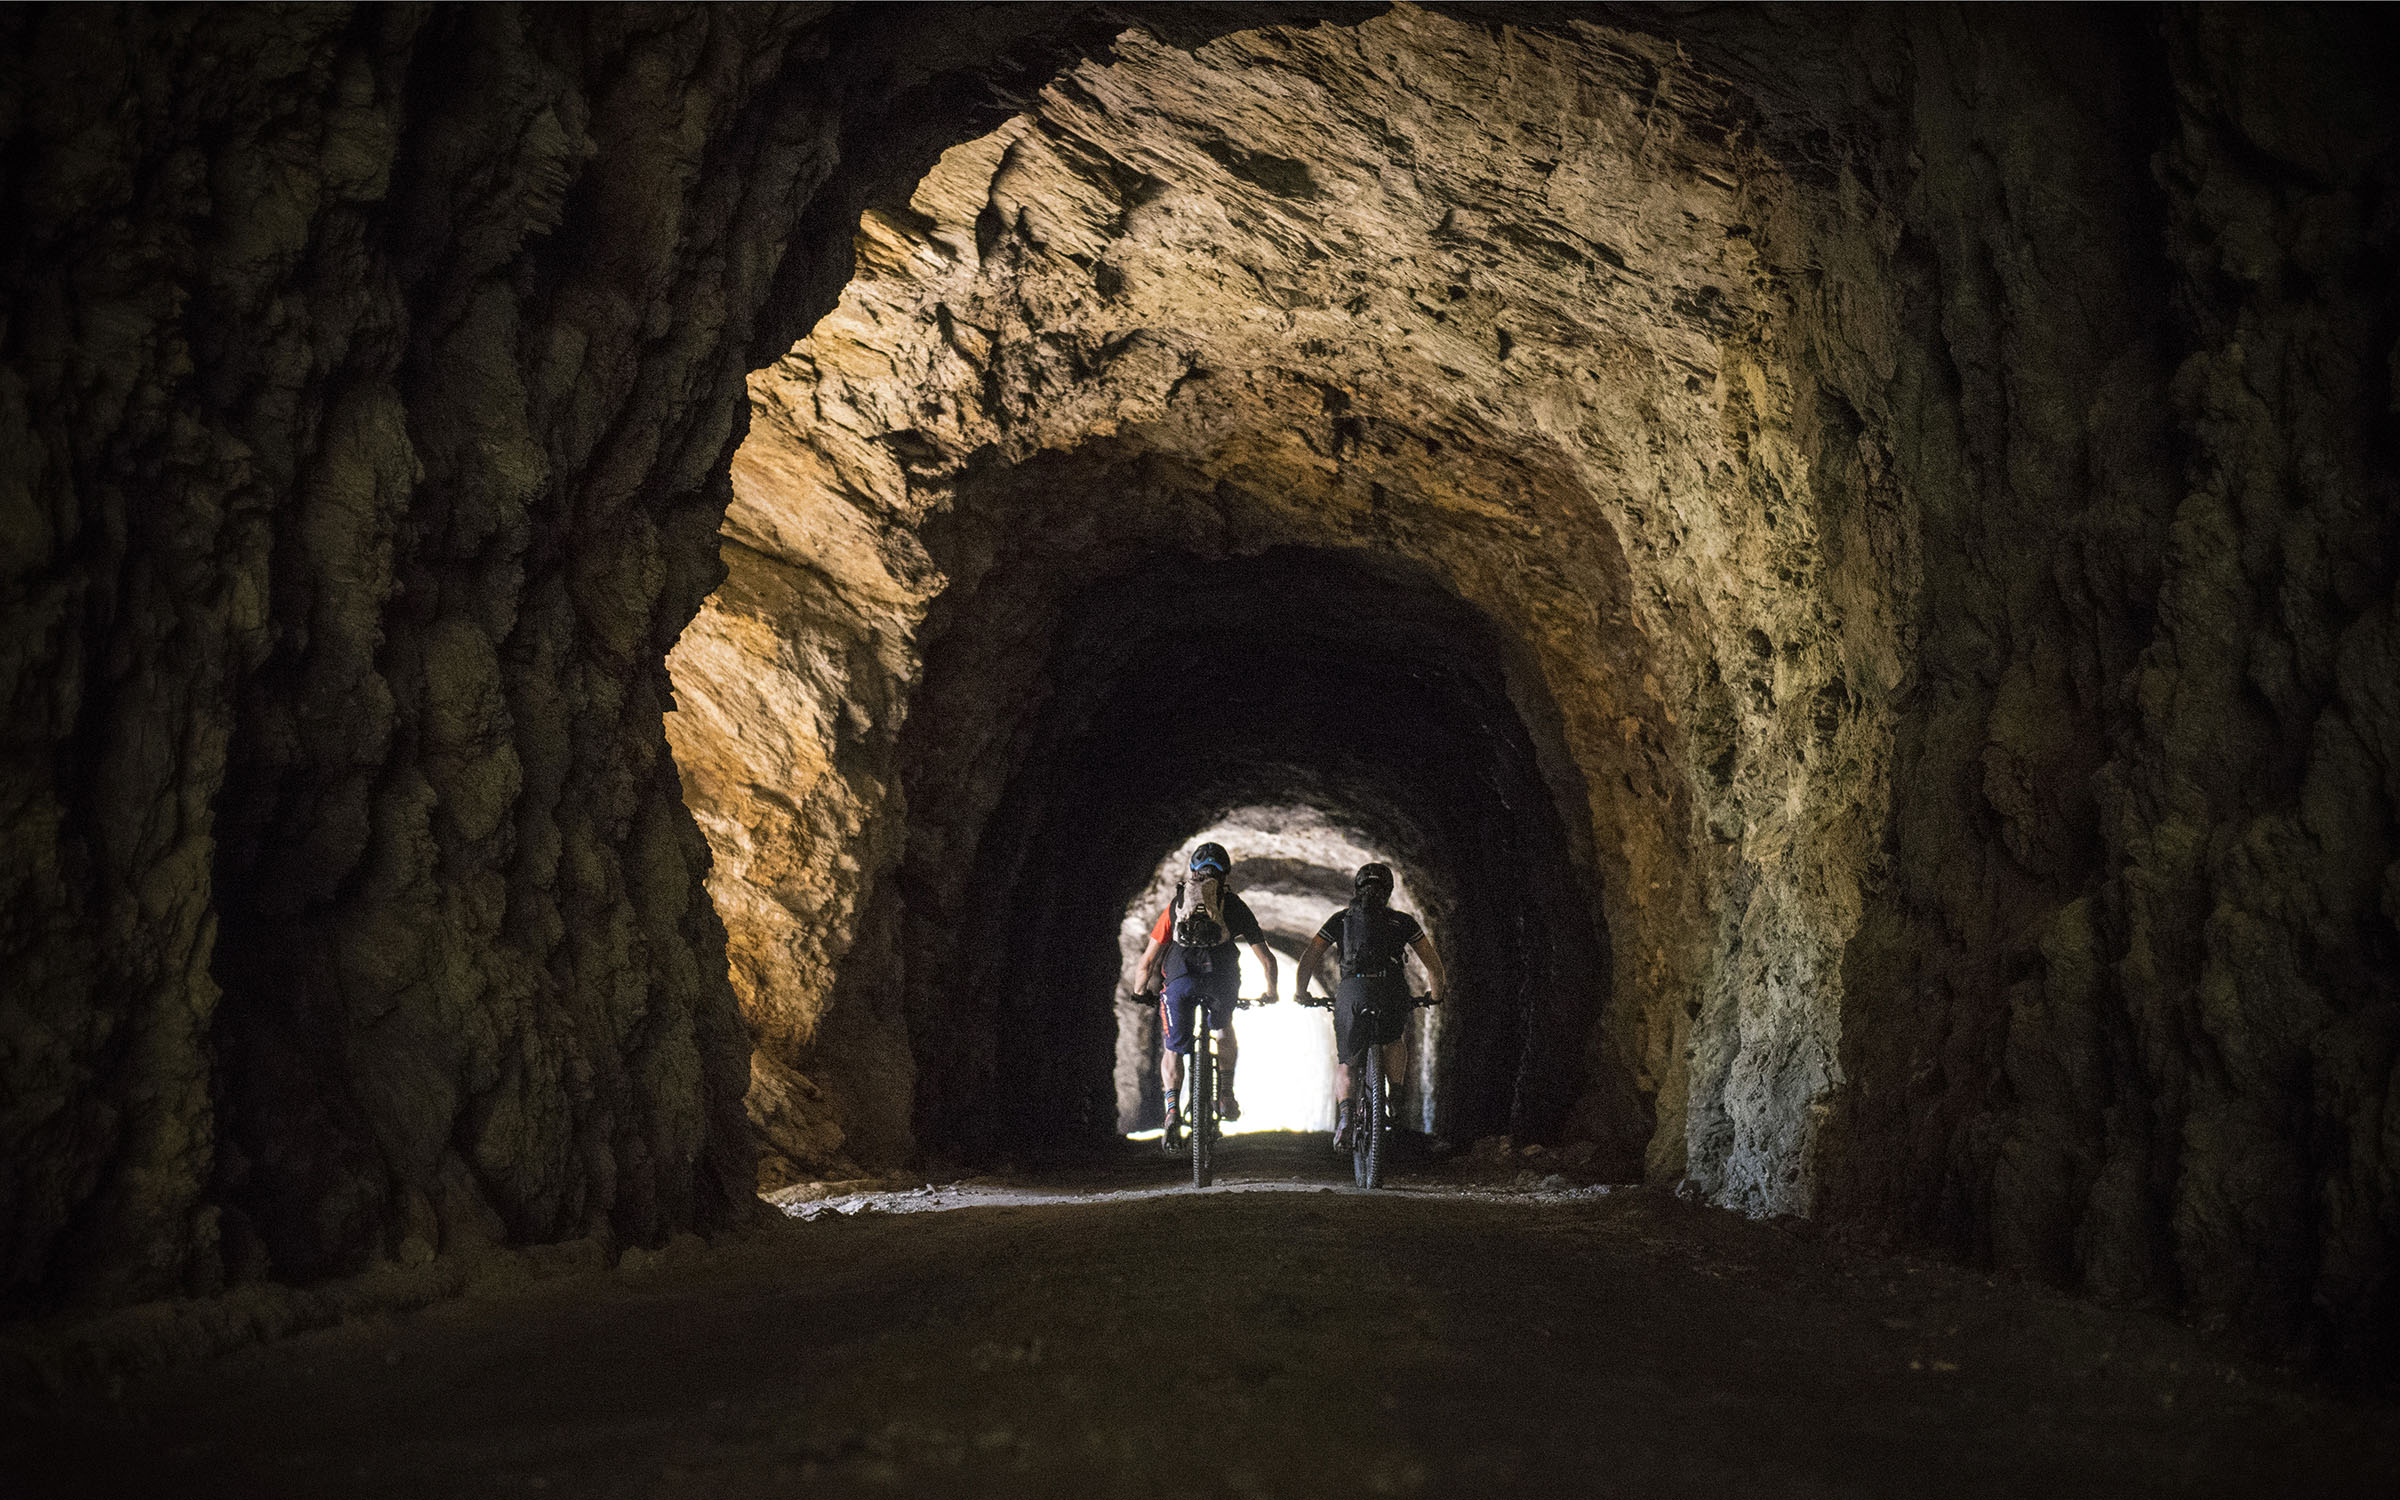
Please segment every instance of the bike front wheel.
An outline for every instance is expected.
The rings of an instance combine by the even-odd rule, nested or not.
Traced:
[[[1194,1189],[1207,1188],[1213,1182],[1212,1139],[1215,1133],[1215,1094],[1213,1046],[1204,1033],[1193,1047],[1191,1074],[1193,1100],[1188,1115],[1191,1127],[1191,1156]]]

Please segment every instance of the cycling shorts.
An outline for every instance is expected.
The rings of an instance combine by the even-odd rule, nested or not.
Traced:
[[[1356,1064],[1370,1046],[1394,1043],[1402,1038],[1412,1003],[1404,975],[1396,971],[1384,976],[1343,978],[1336,991],[1335,1024],[1338,1058],[1345,1064]]]
[[[1208,1026],[1211,1031],[1223,1031],[1230,1025],[1239,991],[1239,971],[1228,964],[1225,972],[1204,976],[1183,975],[1167,981],[1160,1003],[1164,1047],[1170,1052],[1189,1055],[1193,1047],[1192,1012],[1204,1001],[1208,1010]]]

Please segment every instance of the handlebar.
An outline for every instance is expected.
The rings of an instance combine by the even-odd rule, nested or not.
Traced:
[[[1246,1008],[1275,1003],[1277,997],[1271,993],[1257,996],[1237,996],[1234,1003],[1236,1008]],[[1144,1003],[1153,1004],[1159,1003],[1162,998],[1161,991],[1154,989],[1137,991],[1134,997]]]
[[[1295,997],[1296,1003],[1313,1008],[1329,1008],[1335,1004],[1335,996],[1329,994],[1320,996],[1303,994]],[[1430,994],[1412,994],[1408,997],[1411,1008],[1422,1006],[1429,1007],[1440,1004],[1439,999]]]

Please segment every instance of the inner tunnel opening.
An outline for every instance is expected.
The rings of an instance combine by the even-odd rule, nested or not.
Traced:
[[[1335,1122],[1334,1029],[1330,1010],[1293,1004],[1300,958],[1329,915],[1348,904],[1356,868],[1372,860],[1394,868],[1393,906],[1413,914],[1418,908],[1408,867],[1310,807],[1286,805],[1239,808],[1179,841],[1128,905],[1119,932],[1115,1082],[1118,1130],[1129,1136],[1154,1140],[1162,1126],[1162,1021],[1155,998],[1139,990],[1140,957],[1188,868],[1188,852],[1205,841],[1223,845],[1234,859],[1228,887],[1247,903],[1279,964],[1273,1003],[1236,1009],[1231,1029],[1239,1050],[1236,1084],[1241,1117],[1225,1126],[1228,1133],[1331,1130]],[[1432,1133],[1440,1013],[1424,1008],[1413,1012],[1407,1033],[1409,1069],[1400,1084],[1395,1120],[1402,1128]],[[1267,995],[1265,971],[1246,947],[1240,952],[1242,996]],[[1338,979],[1338,966],[1330,954],[1312,990],[1321,998]],[[1427,988],[1422,963],[1411,953],[1405,960],[1413,993]]]
[[[913,837],[902,880],[924,904],[906,960],[917,1076],[913,1129],[930,1148],[1026,1155],[1091,1142],[1126,1128],[1122,1022],[1125,913],[1155,896],[1162,860],[1187,848],[1187,834],[1261,805],[1314,809],[1297,829],[1349,830],[1322,858],[1379,850],[1413,876],[1426,925],[1443,934],[1452,980],[1429,1095],[1416,1105],[1451,1134],[1556,1137],[1589,1087],[1584,1043],[1608,994],[1605,937],[1487,621],[1407,567],[1355,553],[1289,547],[1239,559],[1156,553],[1074,595],[1062,608],[1029,706],[990,703],[991,673],[946,673],[938,645],[903,747],[908,803],[920,828],[941,829],[988,796],[973,864],[956,860],[946,839]],[[1347,889],[1349,870],[1325,866],[1295,882],[1300,901],[1271,903],[1280,941],[1299,948]],[[1006,726],[1009,774],[994,788],[968,773],[988,758],[954,728],[962,719]],[[1023,614],[1004,583],[965,615]],[[1271,886],[1282,870],[1237,866],[1235,885]]]

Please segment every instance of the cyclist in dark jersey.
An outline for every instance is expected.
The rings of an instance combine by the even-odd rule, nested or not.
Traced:
[[[1177,939],[1178,910],[1172,905],[1155,920],[1138,969],[1140,992],[1154,993],[1163,963],[1166,980],[1160,1001],[1163,1037],[1161,1068],[1168,1136],[1177,1131],[1183,1057],[1194,1047],[1193,1010],[1205,1004],[1207,1028],[1217,1036],[1217,1116],[1227,1122],[1240,1118],[1233,1086],[1238,1050],[1230,1022],[1240,990],[1239,946],[1248,945],[1264,970],[1267,995],[1275,994],[1279,966],[1250,907],[1224,886],[1231,860],[1222,845],[1205,841],[1190,856],[1187,896],[1210,890],[1215,903],[1209,914],[1223,941],[1200,947]]]
[[[1339,953],[1341,975],[1335,997],[1338,1114],[1335,1146],[1348,1150],[1351,1119],[1352,1067],[1371,1045],[1386,1045],[1386,1077],[1402,1078],[1407,1063],[1404,1024],[1412,1009],[1404,969],[1405,952],[1414,951],[1425,965],[1431,997],[1439,1001],[1447,979],[1432,940],[1413,916],[1388,905],[1395,881],[1389,866],[1373,861],[1356,871],[1352,905],[1331,915],[1300,958],[1294,995],[1305,998],[1329,949]]]

